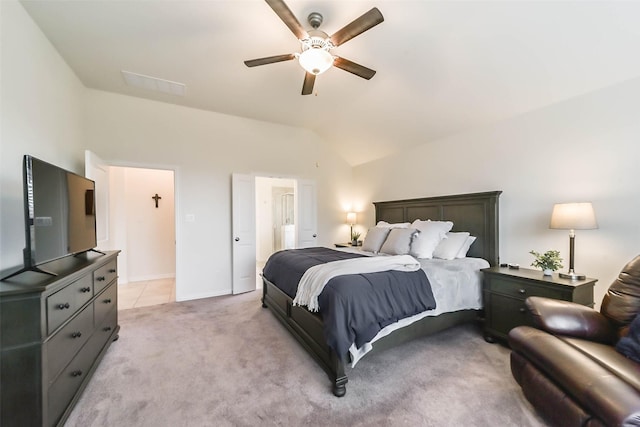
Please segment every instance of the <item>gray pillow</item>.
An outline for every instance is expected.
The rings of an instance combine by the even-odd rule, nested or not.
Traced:
[[[366,235],[362,246],[362,250],[375,253],[378,253],[391,229],[390,228],[374,227],[369,229]]]
[[[411,246],[411,243],[414,237],[419,231],[413,228],[392,228],[380,250],[381,253],[392,255],[402,255],[409,254]]]

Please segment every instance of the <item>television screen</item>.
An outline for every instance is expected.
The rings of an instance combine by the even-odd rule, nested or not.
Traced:
[[[97,245],[96,234],[95,197],[94,199],[95,185],[93,181],[28,155],[24,159],[25,199],[25,211],[27,250],[30,258],[24,261],[33,266],[68,255],[83,252],[93,248]]]

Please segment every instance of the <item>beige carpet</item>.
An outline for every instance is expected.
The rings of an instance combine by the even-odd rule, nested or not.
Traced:
[[[126,310],[120,312],[121,338],[112,345],[68,420],[66,426],[299,426],[311,424],[329,426],[544,426],[524,399],[509,370],[509,351],[500,345],[486,343],[475,326],[459,327],[373,355],[368,355],[353,369],[348,369],[347,395],[342,398],[333,397],[328,377],[267,309],[261,308],[259,292]]]

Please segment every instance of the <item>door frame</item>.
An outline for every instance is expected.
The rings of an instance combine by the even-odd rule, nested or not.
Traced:
[[[296,247],[300,246],[300,232],[298,223],[300,218],[299,205],[300,186],[312,184],[314,187],[312,194],[313,198],[313,208],[315,212],[313,216],[315,223],[314,227],[316,230],[312,238],[317,242],[317,185],[316,180],[296,177],[265,175],[257,173],[248,174],[236,173],[232,174],[232,182],[235,174],[239,175],[250,176],[253,178],[254,199],[253,202],[253,217],[255,223],[257,216],[257,211],[255,201],[256,178],[268,178],[294,180],[294,205],[296,228]],[[231,272],[232,282],[231,286],[232,294],[235,294],[233,281],[236,274],[234,270],[233,247],[235,238],[233,224],[233,211],[230,218],[232,219],[231,229],[232,259],[231,266],[232,270]],[[254,249],[254,266],[257,259],[257,253]],[[232,201],[231,211],[233,210],[233,184],[231,197]],[[257,227],[254,227],[254,233],[257,233]],[[257,236],[254,236],[254,243],[257,239]]]
[[[183,250],[182,245],[183,238],[182,237],[183,232],[180,219],[182,216],[180,209],[181,204],[179,203],[180,197],[179,187],[180,179],[180,166],[168,164],[146,163],[141,162],[103,161],[109,166],[127,168],[149,169],[168,170],[173,171],[174,177],[174,219],[175,241],[175,287],[176,301],[181,301],[180,297],[181,281],[182,274],[180,270],[180,264],[178,260],[181,256]]]

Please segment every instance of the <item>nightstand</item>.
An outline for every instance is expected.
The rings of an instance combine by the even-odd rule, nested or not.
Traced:
[[[525,299],[530,296],[539,296],[574,302],[587,306],[594,307],[593,290],[597,279],[587,278],[583,280],[572,280],[560,278],[556,272],[551,276],[543,276],[542,271],[522,268],[518,269],[511,269],[507,267],[493,267],[481,270],[484,275],[483,286],[484,308],[484,339],[489,342],[494,342],[495,338],[506,339],[509,331],[513,328],[520,325],[527,325],[532,326],[525,304]]]
[[[338,248],[345,248],[353,246],[350,244],[352,243],[335,243],[335,247]]]

